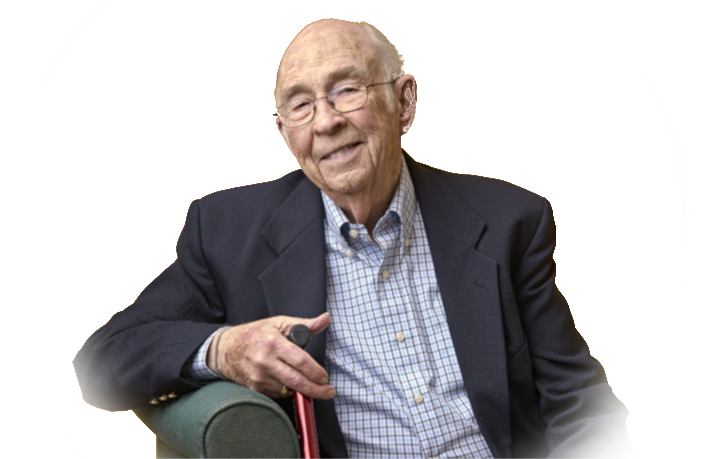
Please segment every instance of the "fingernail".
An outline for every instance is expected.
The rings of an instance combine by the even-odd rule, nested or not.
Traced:
[[[334,397],[336,392],[334,388],[332,388],[328,390],[326,396],[327,394],[327,398],[329,399]]]
[[[328,377],[324,377],[320,380],[319,384],[323,384],[321,385],[327,384],[329,380]]]

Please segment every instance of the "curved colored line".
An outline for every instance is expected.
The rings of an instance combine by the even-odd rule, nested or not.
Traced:
[[[632,444],[640,456],[661,422],[677,388],[690,348],[700,294],[699,257],[696,257],[696,239],[700,239],[700,220],[699,197],[692,160],[680,119],[663,80],[648,54],[629,27],[607,2],[592,1],[591,3],[608,21],[626,44],[626,48],[639,66],[646,78],[663,117],[673,151],[673,155],[678,173],[678,181],[680,192],[680,227],[678,234],[676,253],[683,261],[685,268],[685,291],[681,299],[682,309],[687,311],[687,321],[683,318],[671,360],[675,359],[675,380],[655,421],[638,449]],[[693,282],[690,286],[690,276],[695,273]],[[684,334],[681,341],[680,333]]]
[[[17,322],[17,316],[12,295],[12,272],[10,268],[10,255],[8,251],[8,245],[10,230],[10,207],[12,196],[12,186],[15,180],[20,153],[29,129],[29,125],[46,88],[59,71],[61,67],[85,33],[95,22],[114,2],[96,2],[81,19],[65,39],[46,69],[33,95],[23,119],[12,156],[12,160],[5,187],[5,202],[2,218],[2,251],[4,264],[2,282],[5,293],[5,309],[7,313],[7,321],[21,372],[30,395],[39,414],[53,440],[66,458],[78,458],[82,457],[73,445],[56,418],[50,410],[41,394],[22,343],[22,339]]]

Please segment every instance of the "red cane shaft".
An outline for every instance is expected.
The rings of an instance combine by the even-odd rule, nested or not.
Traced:
[[[303,458],[310,459],[315,459],[319,458],[319,454],[312,405],[311,399],[294,390],[294,402],[296,414],[297,428],[302,455]],[[297,324],[290,328],[288,335],[288,339],[303,349],[309,341],[311,334],[309,328],[302,324]]]
[[[297,427],[302,455],[303,458],[310,459],[315,459],[319,458],[313,411],[311,399],[296,391],[294,393],[294,400],[296,411],[296,415]]]

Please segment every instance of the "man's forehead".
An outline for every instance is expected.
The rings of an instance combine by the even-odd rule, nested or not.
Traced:
[[[277,80],[280,99],[284,99],[288,95],[306,84],[310,85],[322,80],[326,83],[332,80],[347,78],[367,79],[370,75],[369,65],[373,58],[374,50],[363,29],[359,25],[343,21],[325,20],[309,25],[298,34],[288,47],[281,62]]]

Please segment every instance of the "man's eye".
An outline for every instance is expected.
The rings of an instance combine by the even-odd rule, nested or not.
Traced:
[[[344,94],[348,94],[353,93],[357,91],[357,88],[355,87],[343,87],[341,93]]]
[[[302,100],[293,104],[292,105],[292,109],[295,110],[300,110],[306,107],[309,103],[309,102],[305,100]]]

